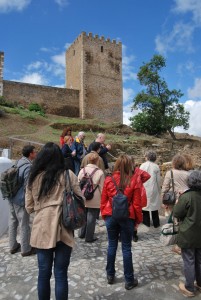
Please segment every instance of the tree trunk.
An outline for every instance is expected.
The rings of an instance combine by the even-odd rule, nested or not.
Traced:
[[[176,137],[174,133],[171,129],[168,129],[168,131],[171,136],[173,140],[176,140]]]

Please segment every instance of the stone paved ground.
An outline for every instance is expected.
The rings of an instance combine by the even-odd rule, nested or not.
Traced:
[[[121,243],[119,245],[116,262],[116,272],[117,278],[114,285],[108,285],[106,281],[105,268],[107,244],[106,230],[105,226],[97,226],[96,232],[99,237],[98,241],[92,244],[88,244],[76,237],[76,246],[73,253],[69,270],[69,300],[74,300],[78,299],[111,300],[121,299],[130,300],[180,300],[185,298],[178,292],[178,285],[179,281],[184,279],[182,273],[182,260],[180,256],[171,252],[171,248],[162,246],[159,241],[159,237],[160,229],[148,228],[140,224],[139,233],[139,241],[133,244],[133,260],[135,273],[139,281],[139,286],[129,291],[125,291],[124,284],[121,249]],[[36,256],[26,257],[22,258],[20,254],[10,255],[8,245],[8,239],[6,235],[0,240],[0,299],[14,300],[37,300],[37,265]],[[52,300],[54,299],[54,279],[51,280],[52,290]],[[196,293],[195,300],[201,299],[201,293]],[[160,217],[163,224],[165,222],[164,218]]]

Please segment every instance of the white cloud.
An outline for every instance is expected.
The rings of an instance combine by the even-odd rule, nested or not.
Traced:
[[[199,99],[197,100],[201,99],[201,78],[196,78],[194,82],[194,86],[193,87],[188,89],[188,97],[194,99]]]
[[[48,82],[46,78],[45,78],[39,73],[33,72],[35,73],[29,73],[25,75],[21,78],[18,80],[13,79],[13,81],[17,81],[25,83],[28,83],[42,85],[47,85]]]
[[[123,101],[124,103],[129,101],[131,102],[133,100],[135,93],[133,89],[129,88],[123,88]]]
[[[56,3],[61,7],[67,6],[69,3],[69,1],[67,0],[55,0]]]
[[[159,35],[155,38],[156,50],[160,53],[165,54],[168,52],[172,52],[184,50],[185,52],[189,52],[189,53],[194,51],[192,44],[192,35],[195,29],[194,25],[189,24],[185,24],[181,22],[175,24],[172,31],[168,33],[166,32]]]
[[[31,2],[31,0],[0,0],[0,13],[7,13],[11,11],[21,11],[27,7]]]
[[[201,1],[199,0],[175,0],[176,7],[175,5],[174,11],[178,13],[186,13],[191,12],[193,15],[193,21],[197,24],[201,24]]]
[[[185,131],[180,127],[175,128],[175,132],[184,132],[188,133],[192,135],[199,136],[201,137],[201,127],[200,116],[199,112],[201,111],[201,100],[199,101],[189,100],[184,103],[184,105],[185,109],[190,112],[189,125],[189,129]]]
[[[52,56],[51,58],[53,62],[57,64],[63,66],[61,67],[65,67],[65,52],[63,52],[57,55]]]
[[[177,68],[177,72],[182,78],[182,76],[186,76],[186,72],[193,74],[195,71],[197,67],[197,65],[195,65],[195,63],[189,60],[190,61],[185,61],[184,63],[178,64]]]
[[[123,80],[124,82],[129,81],[135,80],[137,79],[137,75],[134,71],[134,66],[131,64],[134,62],[135,58],[133,55],[128,56],[126,52],[127,52],[127,47],[124,45],[122,45],[122,66]]]

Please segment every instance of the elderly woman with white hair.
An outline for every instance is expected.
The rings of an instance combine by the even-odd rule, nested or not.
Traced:
[[[156,228],[160,226],[160,223],[158,210],[160,209],[161,205],[160,195],[161,191],[161,183],[160,170],[159,166],[155,163],[157,157],[155,152],[153,151],[147,151],[145,155],[146,162],[141,165],[140,168],[141,170],[145,171],[150,174],[151,178],[144,183],[144,186],[146,191],[147,199],[147,206],[142,208],[143,216],[143,224],[149,227],[150,227],[150,212],[152,216],[153,226]]]
[[[78,134],[75,138],[74,142],[72,143],[71,150],[74,151],[75,151],[75,156],[72,158],[74,159],[75,175],[78,176],[80,170],[81,162],[83,158],[86,154],[87,152],[85,144],[84,145],[85,133],[82,131],[78,133]]]
[[[196,170],[191,172],[187,180],[187,182],[189,189],[182,194],[173,209],[173,216],[180,219],[179,225],[178,242],[178,246],[181,247],[181,251],[184,267],[185,283],[180,282],[179,287],[182,294],[188,297],[193,297],[197,288],[201,292],[201,226],[201,171]]]

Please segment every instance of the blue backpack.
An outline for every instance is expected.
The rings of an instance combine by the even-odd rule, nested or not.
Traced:
[[[115,220],[120,221],[125,220],[129,218],[129,206],[128,199],[126,195],[125,196],[123,192],[117,185],[115,180],[112,175],[111,178],[115,186],[116,190],[116,194],[112,199],[112,216]]]

